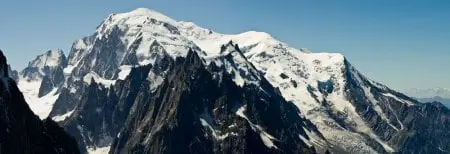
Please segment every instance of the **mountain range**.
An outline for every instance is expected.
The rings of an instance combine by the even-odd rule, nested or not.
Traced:
[[[405,93],[413,97],[420,98],[429,98],[438,97],[450,99],[450,89],[448,88],[436,88],[424,89],[420,89],[414,88],[416,89],[410,89],[405,91]]]
[[[433,102],[439,102],[446,106],[446,107],[450,108],[450,99],[444,98],[437,96],[436,97],[426,98],[420,98],[418,99],[419,101],[424,103]]]
[[[82,153],[271,153],[450,153],[450,141],[450,110],[438,102],[423,103],[369,79],[357,70],[341,53],[313,53],[305,49],[295,49],[265,33],[252,31],[239,34],[222,34],[198,26],[191,22],[177,21],[150,9],[140,8],[129,12],[109,15],[97,28],[93,34],[75,41],[67,58],[61,50],[50,50],[38,56],[22,71],[16,72],[7,68],[12,79],[16,81],[31,109],[42,119],[51,118],[75,138]]]

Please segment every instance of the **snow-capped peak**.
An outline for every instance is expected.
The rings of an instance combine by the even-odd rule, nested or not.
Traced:
[[[101,25],[93,36],[78,40],[75,44],[71,52],[69,68],[66,72],[72,72],[73,69],[77,74],[84,75],[85,73],[77,73],[86,70],[76,68],[95,68],[99,66],[98,70],[94,70],[99,76],[108,79],[114,79],[104,75],[103,69],[111,69],[110,64],[100,63],[98,55],[109,55],[110,52],[115,52],[114,57],[116,60],[115,64],[118,68],[125,64],[130,65],[127,61],[136,61],[140,64],[145,64],[153,62],[151,58],[153,42],[160,44],[160,48],[166,51],[171,57],[186,56],[188,49],[198,50],[201,57],[207,60],[213,59],[227,55],[228,51],[223,51],[221,47],[225,44],[230,51],[236,51],[233,45],[227,45],[230,41],[239,46],[238,52],[233,52],[232,61],[237,64],[241,60],[246,68],[253,70],[258,70],[268,74],[265,76],[271,78],[277,77],[282,73],[289,76],[298,82],[303,82],[316,85],[318,81],[326,81],[333,77],[338,78],[343,76],[342,72],[344,65],[344,57],[342,54],[326,53],[311,53],[305,49],[299,50],[289,47],[287,44],[275,39],[270,35],[264,32],[251,31],[238,34],[222,34],[198,26],[191,22],[180,21],[176,21],[160,13],[149,9],[140,8],[129,12],[110,15]],[[223,59],[218,61],[226,62],[230,60]],[[282,84],[277,81],[274,85]],[[101,44],[108,44],[104,48]],[[292,77],[300,77],[298,80]],[[242,68],[238,67],[235,72]],[[81,59],[91,59],[84,61]]]
[[[33,67],[42,68],[46,66],[51,67],[55,67],[61,65],[66,58],[62,50],[61,49],[57,49],[55,50],[49,50],[43,54],[38,56],[37,57],[35,60],[29,63],[28,67]]]
[[[97,30],[98,33],[103,34],[110,30],[116,26],[120,28],[128,28],[136,26],[141,27],[145,24],[155,23],[160,22],[169,24],[173,25],[177,23],[176,21],[156,11],[150,9],[144,8],[139,8],[129,12],[116,14],[112,14],[101,24]]]
[[[54,50],[49,50],[42,54],[37,56],[34,60],[31,61],[25,69],[20,72],[21,79],[22,78],[23,78],[27,80],[40,80],[46,75],[52,74],[56,71],[54,70],[65,68],[67,65],[67,60],[62,50],[61,49],[58,49]]]
[[[114,15],[114,17],[118,19],[121,18],[129,18],[143,16],[153,18],[158,20],[167,22],[171,23],[175,23],[176,21],[165,15],[154,10],[147,8],[138,8],[130,12],[118,14]]]
[[[139,38],[148,42],[157,39],[160,43],[164,44],[167,51],[173,56],[185,56],[187,49],[198,46],[209,55],[214,54],[218,54],[222,44],[225,44],[231,40],[242,46],[258,46],[258,44],[263,44],[266,46],[275,46],[279,45],[288,46],[285,44],[276,40],[270,35],[264,32],[249,31],[240,34],[230,35],[217,33],[211,30],[200,27],[191,22],[177,21],[158,12],[150,9],[139,8],[130,12],[115,14],[110,15],[98,28],[96,38],[101,39],[104,37],[108,38],[110,35],[119,34],[123,35],[121,39],[127,47],[130,47],[135,40]],[[76,42],[76,48],[84,47],[88,47],[85,40]],[[179,46],[184,46],[185,50],[183,53]]]

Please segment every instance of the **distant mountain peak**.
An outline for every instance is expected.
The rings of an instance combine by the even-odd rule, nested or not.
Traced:
[[[28,80],[41,80],[44,76],[53,74],[56,69],[61,69],[66,67],[67,65],[67,59],[64,53],[61,49],[56,49],[54,50],[49,50],[40,55],[39,55],[33,60],[32,60],[24,70],[20,72],[20,76],[27,79]]]
[[[425,89],[415,88],[407,90],[405,90],[405,93],[414,97],[421,98],[430,98],[438,96],[442,98],[445,98],[450,99],[450,88],[445,88],[440,87],[436,88],[429,88]]]
[[[37,56],[35,60],[31,62],[28,66],[31,67],[35,67],[42,68],[46,66],[50,67],[54,67],[59,65],[64,62],[66,58],[62,50],[61,49],[58,49],[54,50],[49,50],[45,52],[45,53],[38,56]]]
[[[156,11],[150,9],[144,8],[139,8],[129,12],[114,14],[112,14],[101,24],[97,30],[97,32],[101,34],[106,32],[117,26],[117,27],[122,28],[139,27],[143,27],[144,24],[152,24],[159,23],[163,22],[164,23],[173,25],[177,23],[176,21]]]

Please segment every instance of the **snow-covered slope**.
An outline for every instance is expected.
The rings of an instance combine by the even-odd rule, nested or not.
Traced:
[[[57,91],[64,78],[63,73],[62,75],[61,70],[66,67],[67,61],[65,56],[62,50],[58,49],[59,50],[51,50],[47,51],[43,54],[36,57],[33,61],[29,62],[28,66],[23,70],[19,74],[18,81],[18,86],[24,94],[26,100],[31,108],[41,119],[45,119],[49,114],[51,110],[54,103],[58,97]]]
[[[39,89],[39,88],[41,84],[39,81],[33,81],[19,80],[18,85],[19,88],[24,95],[25,99],[32,110],[32,111],[42,119],[43,119],[47,118],[49,114],[53,107],[53,105],[58,97],[57,88],[55,88],[48,94],[42,97],[38,97]]]
[[[68,60],[67,67],[64,67],[64,83],[53,96],[58,96],[60,91],[70,91],[59,97],[69,102],[58,106],[70,106],[69,108],[57,109],[53,116],[61,116],[73,111],[77,102],[81,99],[83,84],[88,84],[92,81],[110,86],[127,77],[131,69],[143,65],[149,65],[153,66],[148,78],[152,90],[156,89],[162,82],[171,63],[171,59],[175,59],[180,56],[185,57],[190,48],[196,50],[206,64],[214,64],[225,68],[227,72],[233,75],[233,80],[237,85],[252,84],[258,85],[258,81],[263,79],[255,74],[261,73],[274,87],[278,88],[284,98],[294,103],[301,112],[303,117],[312,121],[327,140],[328,147],[353,153],[374,153],[397,152],[402,149],[403,137],[408,127],[406,123],[412,123],[406,117],[406,111],[416,112],[419,107],[416,101],[387,87],[366,78],[351,65],[341,53],[313,53],[305,49],[295,49],[263,32],[256,32],[252,31],[239,34],[221,34],[208,29],[202,28],[190,22],[177,21],[150,9],[139,8],[130,12],[110,15],[98,28],[94,34],[76,41],[73,45]],[[309,136],[311,144],[319,144],[317,137]],[[43,59],[33,63],[37,66],[41,66]]]

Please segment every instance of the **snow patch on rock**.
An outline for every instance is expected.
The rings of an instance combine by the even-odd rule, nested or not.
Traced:
[[[105,154],[109,153],[111,147],[109,146],[105,147],[90,147],[87,149],[89,154]]]
[[[39,81],[28,81],[25,79],[21,78],[18,83],[18,86],[21,91],[24,95],[25,99],[32,111],[42,119],[43,119],[47,118],[51,111],[55,102],[58,99],[59,95],[57,92],[58,88],[54,88],[51,92],[44,96],[40,98],[38,97],[39,89],[41,82]]]
[[[83,77],[83,81],[88,84],[91,84],[92,79],[93,80],[97,83],[99,83],[107,87],[109,87],[115,84],[116,81],[114,80],[108,80],[101,77],[97,74],[93,72],[91,72],[89,73]]]
[[[64,114],[52,117],[53,120],[57,122],[63,121],[67,118],[71,116],[74,111],[73,109],[72,111],[70,111]]]
[[[257,133],[259,133],[260,137],[264,144],[265,145],[269,148],[273,148],[278,149],[278,148],[273,142],[273,141],[277,141],[277,139],[271,135],[264,131],[264,129],[260,126],[252,123],[246,116],[244,112],[246,111],[246,105],[245,105],[241,107],[236,111],[236,115],[237,115],[245,119],[250,125],[253,131],[254,131]]]
[[[118,74],[118,79],[121,80],[125,80],[126,78],[130,74],[132,67],[133,66],[126,65],[122,65],[124,66],[120,66],[119,70],[120,68],[120,70]]]

